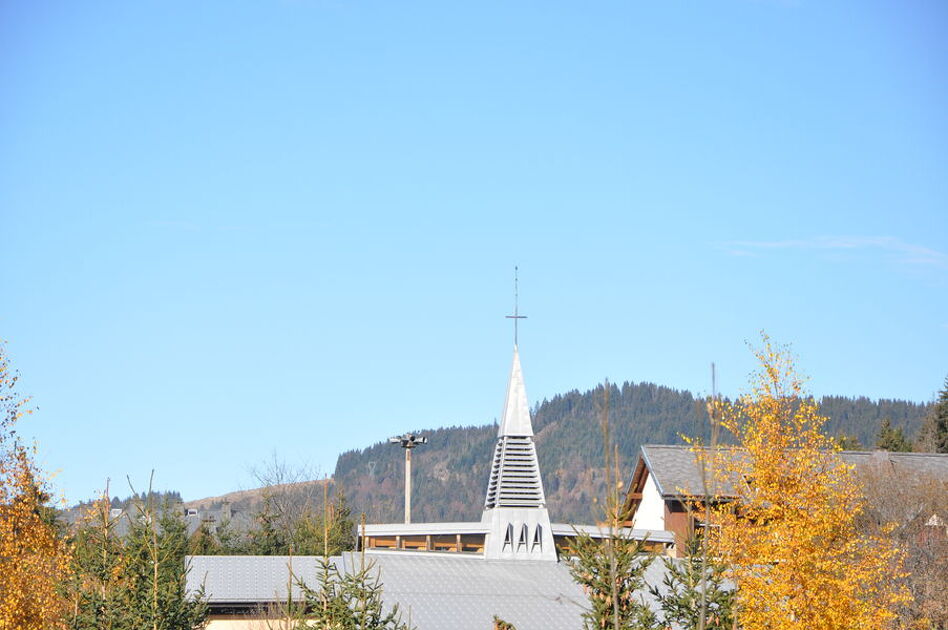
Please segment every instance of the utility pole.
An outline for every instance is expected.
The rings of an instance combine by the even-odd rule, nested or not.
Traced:
[[[417,436],[411,433],[407,433],[402,436],[391,437],[388,442],[399,445],[405,450],[405,505],[404,509],[405,519],[405,523],[411,523],[411,452],[417,446],[428,442],[427,437]]]

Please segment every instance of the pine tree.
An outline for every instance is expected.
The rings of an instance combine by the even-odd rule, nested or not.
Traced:
[[[726,585],[724,575],[725,567],[707,556],[702,536],[692,536],[686,547],[686,556],[680,560],[662,557],[666,572],[663,580],[664,590],[653,585],[648,588],[662,609],[663,627],[673,627],[685,630],[728,630],[732,629],[735,593],[733,588]]]
[[[935,452],[942,453],[948,453],[948,377],[946,377],[944,389],[942,389],[934,412],[935,420]]]
[[[315,510],[307,510],[293,523],[292,540],[294,554],[303,555],[317,555],[325,553],[331,556],[354,548],[355,540],[355,525],[352,519],[350,510],[343,494],[337,490],[335,499],[319,512]]]
[[[224,518],[218,525],[215,532],[215,536],[218,544],[218,553],[222,555],[239,555],[248,553],[248,544],[240,532],[235,529],[230,518]]]
[[[343,574],[327,556],[319,559],[318,582],[312,586],[300,582],[304,600],[298,607],[290,607],[297,623],[296,630],[308,630],[312,628],[323,628],[335,630],[411,630],[410,626],[402,621],[397,603],[386,612],[383,597],[383,588],[378,571],[372,563],[366,564],[363,559],[359,570]]]
[[[96,629],[107,630],[119,630],[131,627],[129,611],[126,610],[125,591],[127,587],[123,544],[116,531],[118,519],[111,516],[111,505],[107,489],[99,499],[90,505],[79,524],[74,539],[73,577],[66,586],[72,610],[68,626],[74,630]]]
[[[616,530],[612,535],[602,540],[593,540],[586,532],[577,531],[571,549],[573,556],[569,561],[569,569],[573,578],[587,593],[590,609],[583,614],[584,626],[587,630],[628,630],[652,627],[654,620],[650,610],[641,597],[646,588],[644,575],[655,556],[646,552],[645,541],[634,539]]]
[[[840,450],[849,451],[860,451],[864,450],[862,443],[854,436],[843,433],[836,437],[836,441]]]
[[[876,442],[876,448],[891,452],[908,452],[912,451],[912,445],[905,435],[902,427],[893,428],[889,419],[885,417],[881,423]]]
[[[615,630],[652,629],[657,621],[654,614],[640,596],[646,587],[644,574],[656,556],[646,552],[646,541],[633,539],[630,531],[624,531],[622,526],[629,519],[619,492],[622,485],[619,467],[618,447],[612,442],[609,415],[611,385],[606,381],[603,388],[600,425],[604,459],[603,469],[606,492],[602,505],[609,535],[596,541],[587,533],[574,529],[575,536],[570,549],[572,555],[567,565],[574,581],[583,587],[589,601],[590,608],[582,614],[586,630]]]
[[[948,453],[948,377],[946,377],[944,388],[940,391],[938,399],[921,427],[917,441],[919,449],[926,452]]]
[[[132,628],[144,630],[190,630],[202,627],[207,613],[206,601],[202,593],[186,594],[186,576],[188,568],[185,564],[187,545],[186,524],[179,510],[166,503],[160,510],[149,501],[136,500],[125,545],[125,553],[128,564],[125,571],[128,581],[125,597],[127,606],[132,615]]]
[[[247,534],[247,548],[252,555],[287,555],[289,551],[289,543],[286,533],[277,525],[278,517],[274,509],[271,496],[266,495],[261,510],[254,515],[256,524]]]
[[[188,546],[187,551],[189,555],[217,555],[221,554],[222,546],[215,534],[211,529],[207,521],[202,521],[188,540]]]

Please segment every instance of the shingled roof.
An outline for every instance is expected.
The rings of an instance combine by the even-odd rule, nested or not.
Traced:
[[[691,447],[684,445],[642,445],[641,458],[654,480],[663,498],[702,495],[703,489],[700,466]],[[883,451],[841,451],[840,456],[846,463],[860,467],[873,465],[887,467],[894,475],[926,475],[948,481],[948,454],[920,453],[899,453]],[[733,488],[723,487],[715,495],[722,496],[734,495]],[[722,451],[737,456],[744,451],[736,448],[728,447]]]

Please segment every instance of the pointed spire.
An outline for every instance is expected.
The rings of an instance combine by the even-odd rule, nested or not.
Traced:
[[[482,519],[490,528],[485,540],[485,557],[489,559],[508,559],[553,561],[557,559],[533,435],[533,431],[517,345],[515,344],[503,413],[494,452]]]
[[[498,432],[498,437],[509,436],[533,436],[533,432],[523,376],[517,347],[515,344],[503,413]]]
[[[485,503],[485,510],[497,507],[542,507],[545,503],[541,477],[533,439],[533,431],[518,350],[515,345],[503,415],[499,428]]]

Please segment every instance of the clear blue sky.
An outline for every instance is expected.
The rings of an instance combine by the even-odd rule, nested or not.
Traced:
[[[70,501],[90,496],[110,477],[121,492],[127,472],[142,486],[154,467],[158,486],[195,498],[253,485],[247,469],[272,453],[331,473],[338,453],[413,428],[490,422],[500,413],[511,347],[512,267],[521,268],[521,351],[531,402],[610,377],[709,391],[709,362],[717,361],[723,391],[738,392],[753,366],[745,344],[765,328],[777,341],[792,343],[815,393],[930,400],[948,373],[948,6],[932,1],[715,0],[704,2],[416,2],[268,1],[76,3],[7,0],[0,5],[0,336],[39,412],[22,425]]]

